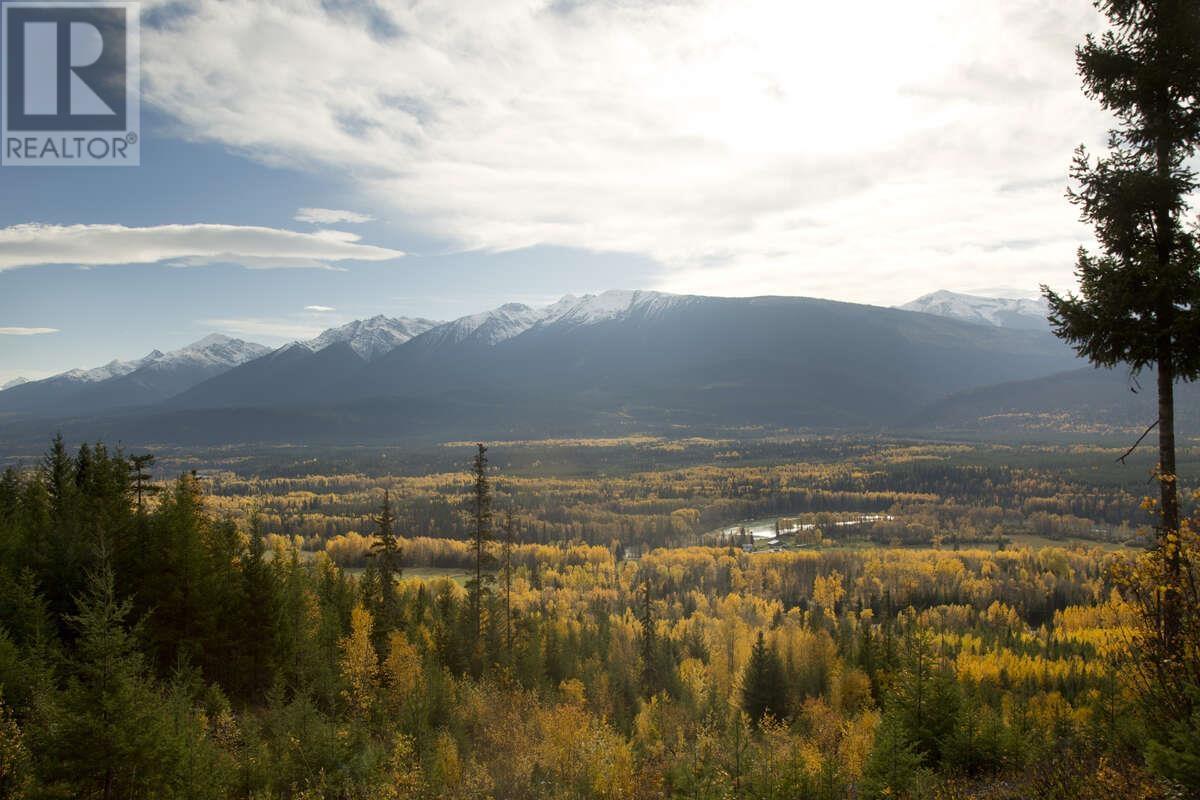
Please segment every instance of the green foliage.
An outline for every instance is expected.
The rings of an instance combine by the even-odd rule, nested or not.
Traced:
[[[868,800],[880,798],[916,798],[924,796],[923,789],[927,777],[922,767],[923,759],[914,741],[909,738],[906,725],[899,714],[888,713],[883,716],[870,757],[865,768],[862,783],[862,796]]]
[[[488,471],[487,447],[479,442],[472,464],[472,491],[470,499],[471,535],[474,575],[468,583],[468,589],[477,647],[482,634],[484,599],[488,591],[487,585],[494,577],[486,571],[493,561],[487,547],[492,538],[492,491]]]
[[[955,730],[959,707],[958,685],[952,673],[941,663],[935,651],[933,640],[929,630],[910,630],[906,634],[902,648],[903,667],[891,689],[889,702],[907,737],[916,747],[918,752],[930,764],[940,764],[944,747]]]
[[[1148,763],[1159,774],[1185,787],[1200,787],[1200,696],[1193,698],[1191,716],[1171,723],[1167,730],[1158,732],[1148,742],[1146,755]],[[1195,694],[1200,695],[1200,689]]]
[[[216,757],[190,707],[170,698],[164,698],[147,672],[133,632],[127,626],[131,603],[117,600],[113,574],[105,554],[101,554],[96,570],[89,579],[86,594],[79,599],[79,613],[70,617],[79,634],[65,689],[58,698],[45,698],[36,717],[39,723],[35,751],[41,762],[39,770],[47,786],[68,790],[72,797],[103,798],[223,797],[224,788],[213,763]]]
[[[280,537],[268,537],[252,515],[244,532],[213,512],[197,478],[188,474],[139,506],[120,456],[91,445],[64,465],[51,449],[45,469],[18,475],[0,522],[0,603],[0,757],[0,785],[33,797],[211,798],[592,797],[922,797],[954,780],[1006,782],[1030,797],[1042,783],[1107,791],[1116,774],[1129,775],[1124,796],[1150,796],[1131,747],[1133,710],[1119,703],[1112,671],[1093,668],[1104,627],[1095,615],[1123,613],[1115,600],[1102,608],[1109,555],[1084,550],[846,550],[749,554],[724,547],[657,548],[632,562],[615,558],[616,547],[506,547],[504,597],[483,596],[483,627],[477,636],[476,595],[449,578],[407,575],[394,581],[395,628],[380,634],[378,566],[360,578]],[[62,527],[54,536],[78,536],[77,559],[36,547],[55,514]],[[82,587],[65,614],[55,611],[46,592],[54,575]],[[1158,739],[1175,750],[1151,755],[1154,764],[1187,764],[1184,733]],[[70,501],[56,511],[51,496],[59,492]],[[70,480],[50,491],[62,469]],[[1062,768],[1037,772],[1048,759]]]
[[[1193,3],[1143,0],[1099,4],[1113,26],[1100,38],[1089,36],[1076,54],[1086,93],[1117,116],[1122,126],[1110,134],[1110,152],[1093,165],[1082,147],[1077,154],[1071,174],[1081,188],[1070,195],[1086,219],[1094,224],[1102,253],[1098,258],[1080,250],[1078,268],[1081,296],[1062,297],[1046,289],[1056,333],[1076,345],[1081,354],[1104,366],[1128,363],[1136,371],[1150,365],[1179,378],[1192,379],[1200,375],[1200,273],[1192,235],[1183,228],[1188,194],[1197,186],[1187,159],[1200,141],[1200,115],[1196,104],[1200,82],[1200,10]]]
[[[742,708],[754,723],[759,723],[768,715],[778,720],[783,720],[787,715],[787,702],[786,683],[782,663],[777,653],[765,643],[764,634],[759,631],[742,680]]]
[[[1111,25],[1101,38],[1089,36],[1076,54],[1085,92],[1116,116],[1120,127],[1110,132],[1108,153],[1094,163],[1082,147],[1076,153],[1071,176],[1080,187],[1069,195],[1096,232],[1100,255],[1080,250],[1077,268],[1081,296],[1061,296],[1044,287],[1055,332],[1099,365],[1128,364],[1134,373],[1153,366],[1157,373],[1159,458],[1156,472],[1160,488],[1157,527],[1164,568],[1154,583],[1153,634],[1137,644],[1157,663],[1152,671],[1167,674],[1194,657],[1188,650],[1187,566],[1180,550],[1181,514],[1176,452],[1174,384],[1200,378],[1200,258],[1195,227],[1187,228],[1191,197],[1198,185],[1191,160],[1200,142],[1200,4],[1170,0],[1108,0],[1097,4]],[[1193,695],[1176,691],[1167,705],[1149,716],[1170,719],[1168,739],[1173,742],[1195,716]],[[1163,774],[1188,760],[1182,752],[1177,760],[1160,756],[1179,747],[1159,741],[1151,761]],[[1160,703],[1164,694],[1147,687],[1143,694],[1149,706]]]
[[[372,519],[376,527],[375,540],[371,547],[370,554],[378,584],[378,596],[371,605],[377,623],[376,630],[380,641],[385,640],[388,633],[401,623],[396,592],[396,582],[402,575],[402,547],[395,531],[395,516],[392,510],[389,491],[385,490],[384,498],[378,514]]]

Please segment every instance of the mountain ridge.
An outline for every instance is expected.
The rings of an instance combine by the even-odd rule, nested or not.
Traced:
[[[1044,298],[980,296],[943,290],[938,290],[896,307],[900,309],[936,315],[981,325],[1036,330],[1049,330],[1047,316],[1049,309]]]
[[[314,351],[306,342],[295,342],[246,361],[161,400],[116,413],[82,409],[71,424],[126,441],[367,441],[381,438],[499,436],[729,428],[783,428],[881,430],[899,426],[922,409],[953,394],[1003,381],[1036,378],[1079,366],[1074,354],[1047,332],[978,325],[924,313],[809,298],[775,296],[728,298],[646,291],[614,290],[580,297],[568,295],[544,307],[512,302],[428,328],[388,351],[365,359],[346,338]],[[25,430],[45,429],[46,421],[26,420]]]
[[[417,336],[444,323],[424,318],[390,317],[381,314],[369,318],[354,320],[343,325],[327,329],[318,336],[301,344],[314,351],[318,351],[337,342],[346,342],[360,356],[369,362]]]
[[[0,391],[0,413],[71,414],[102,411],[128,405],[142,405],[167,399],[232,367],[260,357],[270,351],[266,346],[219,334],[211,334],[184,347],[165,353],[156,349],[139,359],[128,361],[115,360],[93,369],[74,369],[37,381],[31,381]]]

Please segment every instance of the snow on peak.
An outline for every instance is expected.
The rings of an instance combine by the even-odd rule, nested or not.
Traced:
[[[161,355],[142,366],[157,371],[170,370],[184,367],[231,368],[259,357],[269,352],[269,348],[260,344],[213,333],[180,349]]]
[[[0,391],[15,387],[29,382],[29,379],[22,376],[19,376],[0,385]]]
[[[128,374],[162,357],[163,353],[157,349],[152,351],[142,358],[128,361],[122,361],[115,359],[101,366],[89,369],[76,368],[52,377],[82,383],[93,383]]]
[[[63,380],[73,383],[93,383],[127,375],[140,369],[163,371],[189,367],[231,368],[270,352],[268,347],[218,334],[212,334],[183,348],[166,353],[156,349],[139,359],[127,361],[114,360],[104,365],[90,369],[77,368],[58,374],[47,380]]]
[[[223,334],[213,333],[189,345],[185,349],[190,350],[194,349],[201,350],[216,345],[222,345],[237,341],[232,337]]]
[[[942,290],[938,290],[897,307],[903,310],[913,311],[947,317],[974,324],[998,327],[1040,330],[1048,329],[1048,307],[1044,298],[1021,297],[1017,298],[984,297]]]
[[[597,295],[574,296],[569,294],[548,306],[534,307],[520,303],[509,303],[491,310],[463,317],[447,324],[437,331],[437,341],[455,343],[470,341],[491,346],[518,336],[528,330],[553,325],[582,326],[638,314],[652,316],[689,301],[693,298],[650,291],[610,290]]]
[[[367,319],[354,321],[342,326],[326,330],[318,337],[303,344],[315,352],[338,342],[345,342],[359,355],[368,361],[383,355],[416,336],[436,326],[441,323],[422,318],[391,318],[381,314]]]
[[[542,318],[542,311],[521,303],[509,303],[494,309],[463,317],[448,323],[439,330],[437,340],[446,343],[460,343],[469,341],[491,346],[514,337],[527,330]]]
[[[587,295],[580,299],[570,298],[575,301],[559,313],[547,315],[546,322],[551,322],[578,325],[587,325],[637,314],[648,317],[652,317],[690,301],[690,297],[653,291],[635,290],[610,290],[597,295]],[[564,303],[569,298],[564,298],[556,306]]]

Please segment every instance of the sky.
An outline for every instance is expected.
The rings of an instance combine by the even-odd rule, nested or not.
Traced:
[[[1080,92],[1072,48],[1103,22],[1087,0],[948,0],[814,4],[783,0],[408,0],[147,0],[141,4],[141,166],[0,168],[0,383],[181,347],[214,331],[272,345],[313,337],[326,327],[377,314],[449,319],[509,302],[549,303],[561,296],[621,288],[736,296],[778,293],[893,306],[940,288],[985,294],[1071,287],[1075,250],[1092,238],[1064,196],[1072,150],[1081,142],[1097,148],[1112,120]]]

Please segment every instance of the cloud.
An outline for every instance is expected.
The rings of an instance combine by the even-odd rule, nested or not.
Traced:
[[[1072,149],[1081,140],[1098,143],[1109,120],[1079,89],[1072,46],[1101,23],[1089,0],[872,4],[868,18],[854,4],[791,4],[770,0],[681,0],[669,3],[526,0],[395,4],[364,16],[315,0],[191,0],[184,12],[143,36],[145,96],[198,139],[216,141],[270,164],[328,171],[349,180],[368,204],[392,208],[411,228],[467,249],[506,250],[541,244],[643,254],[665,267],[660,288],[734,294],[777,292],[822,294],[888,303],[943,285],[1069,282],[1074,249],[1090,237],[1062,196]],[[1014,239],[1039,243],[1024,249],[994,246]]]
[[[299,208],[294,217],[295,221],[324,225],[342,223],[365,223],[375,221],[373,216],[351,211],[344,210],[317,208]]]
[[[338,231],[321,231],[306,233],[264,227],[215,224],[179,224],[144,227],[128,227],[121,225],[69,225],[20,224],[0,229],[0,270],[49,264],[74,264],[84,266],[165,262],[175,266],[197,266],[218,263],[235,263],[257,269],[280,268],[331,268],[328,263],[349,260],[388,261],[404,255],[401,251],[359,243],[357,235]]]
[[[231,334],[254,337],[287,341],[313,339],[322,332],[323,328],[285,319],[271,318],[208,318],[196,322],[200,326]]]
[[[0,327],[0,335],[25,336],[57,333],[60,329],[47,327]]]
[[[335,311],[336,309],[332,307],[320,305],[309,305],[304,307],[305,311],[321,313],[326,313]]]

